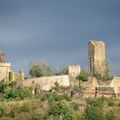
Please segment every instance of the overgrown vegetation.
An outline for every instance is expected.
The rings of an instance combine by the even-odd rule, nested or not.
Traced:
[[[79,80],[79,89],[81,85],[81,81],[86,82],[84,81],[88,81],[89,73],[84,70],[82,70],[78,76],[77,75],[76,79]]]
[[[42,92],[36,95],[33,95],[31,90],[29,88],[23,87],[17,87],[15,82],[9,82],[1,81],[0,84],[0,97],[2,101],[0,103],[0,119],[3,120],[52,120],[101,120],[119,120],[119,114],[120,110],[119,108],[120,104],[119,100],[112,98],[104,98],[106,97],[97,98],[79,99],[70,95],[66,93],[58,93],[56,88],[54,92]],[[59,88],[60,87],[56,82],[55,86]]]
[[[107,60],[103,61],[102,65],[103,69],[102,73],[104,74],[100,74],[100,72],[95,70],[94,69],[94,73],[93,76],[97,78],[99,80],[104,80],[102,81],[110,80],[114,77],[113,68],[112,64]]]
[[[44,76],[57,75],[64,75],[68,74],[68,65],[64,65],[63,67],[53,67],[44,62],[38,61],[40,62],[36,62],[32,64],[31,65],[29,70],[29,74],[33,77],[40,77]]]
[[[8,99],[8,100],[11,99],[18,99],[31,98],[33,96],[32,92],[29,88],[20,86],[17,86],[17,82],[10,82],[12,81],[6,82],[5,80],[1,80],[3,81],[0,81],[0,98],[1,100]]]
[[[37,63],[33,63],[30,67],[29,73],[32,77],[36,77],[47,76],[51,75],[51,67],[47,64],[43,62],[39,62]]]

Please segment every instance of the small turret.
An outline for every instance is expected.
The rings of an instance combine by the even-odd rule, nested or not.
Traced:
[[[20,75],[20,80],[24,80],[24,70],[22,68],[19,73]]]

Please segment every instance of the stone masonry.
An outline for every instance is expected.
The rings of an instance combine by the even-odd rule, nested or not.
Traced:
[[[97,72],[101,74],[102,74],[104,70],[103,64],[105,60],[105,46],[104,42],[100,41],[96,41],[92,40],[88,42],[88,62],[90,74],[92,75],[96,72]]]

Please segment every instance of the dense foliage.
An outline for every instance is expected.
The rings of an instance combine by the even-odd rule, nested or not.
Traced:
[[[40,62],[32,64],[30,68],[29,73],[32,77],[36,77],[47,76],[51,75],[51,67],[47,64],[43,62]]]
[[[4,81],[6,80],[2,80],[1,82],[0,80],[0,98],[1,100],[4,99],[2,100],[7,99],[11,99],[20,98],[18,99],[31,98],[32,96],[32,92],[29,88],[25,87],[19,87],[21,86],[17,87],[16,84],[18,83],[14,82],[10,82],[12,81],[6,82]]]
[[[88,81],[89,74],[87,74],[89,73],[84,70],[82,70],[78,76],[77,75],[76,79],[79,80],[79,88],[80,86],[80,82],[83,81],[83,82]]]

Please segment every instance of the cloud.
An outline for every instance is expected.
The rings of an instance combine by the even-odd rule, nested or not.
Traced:
[[[119,6],[120,2],[119,0],[114,1],[112,0],[108,0],[104,1],[104,0],[99,1],[93,0],[90,1],[86,0],[77,1],[67,0],[56,1],[50,0],[43,1],[35,0],[37,1],[29,0],[22,0],[18,1],[14,0],[0,0],[0,46],[1,50],[5,51],[7,56],[8,61],[12,61],[12,68],[18,71],[22,66],[27,74],[27,68],[32,61],[39,59],[43,59],[52,65],[63,65],[69,63],[79,63],[83,67],[87,66],[87,42],[92,39],[102,40],[106,43],[107,53],[108,56],[116,66],[119,64],[120,57],[119,56],[120,32],[119,27],[120,29],[120,14],[119,16],[120,8]]]

